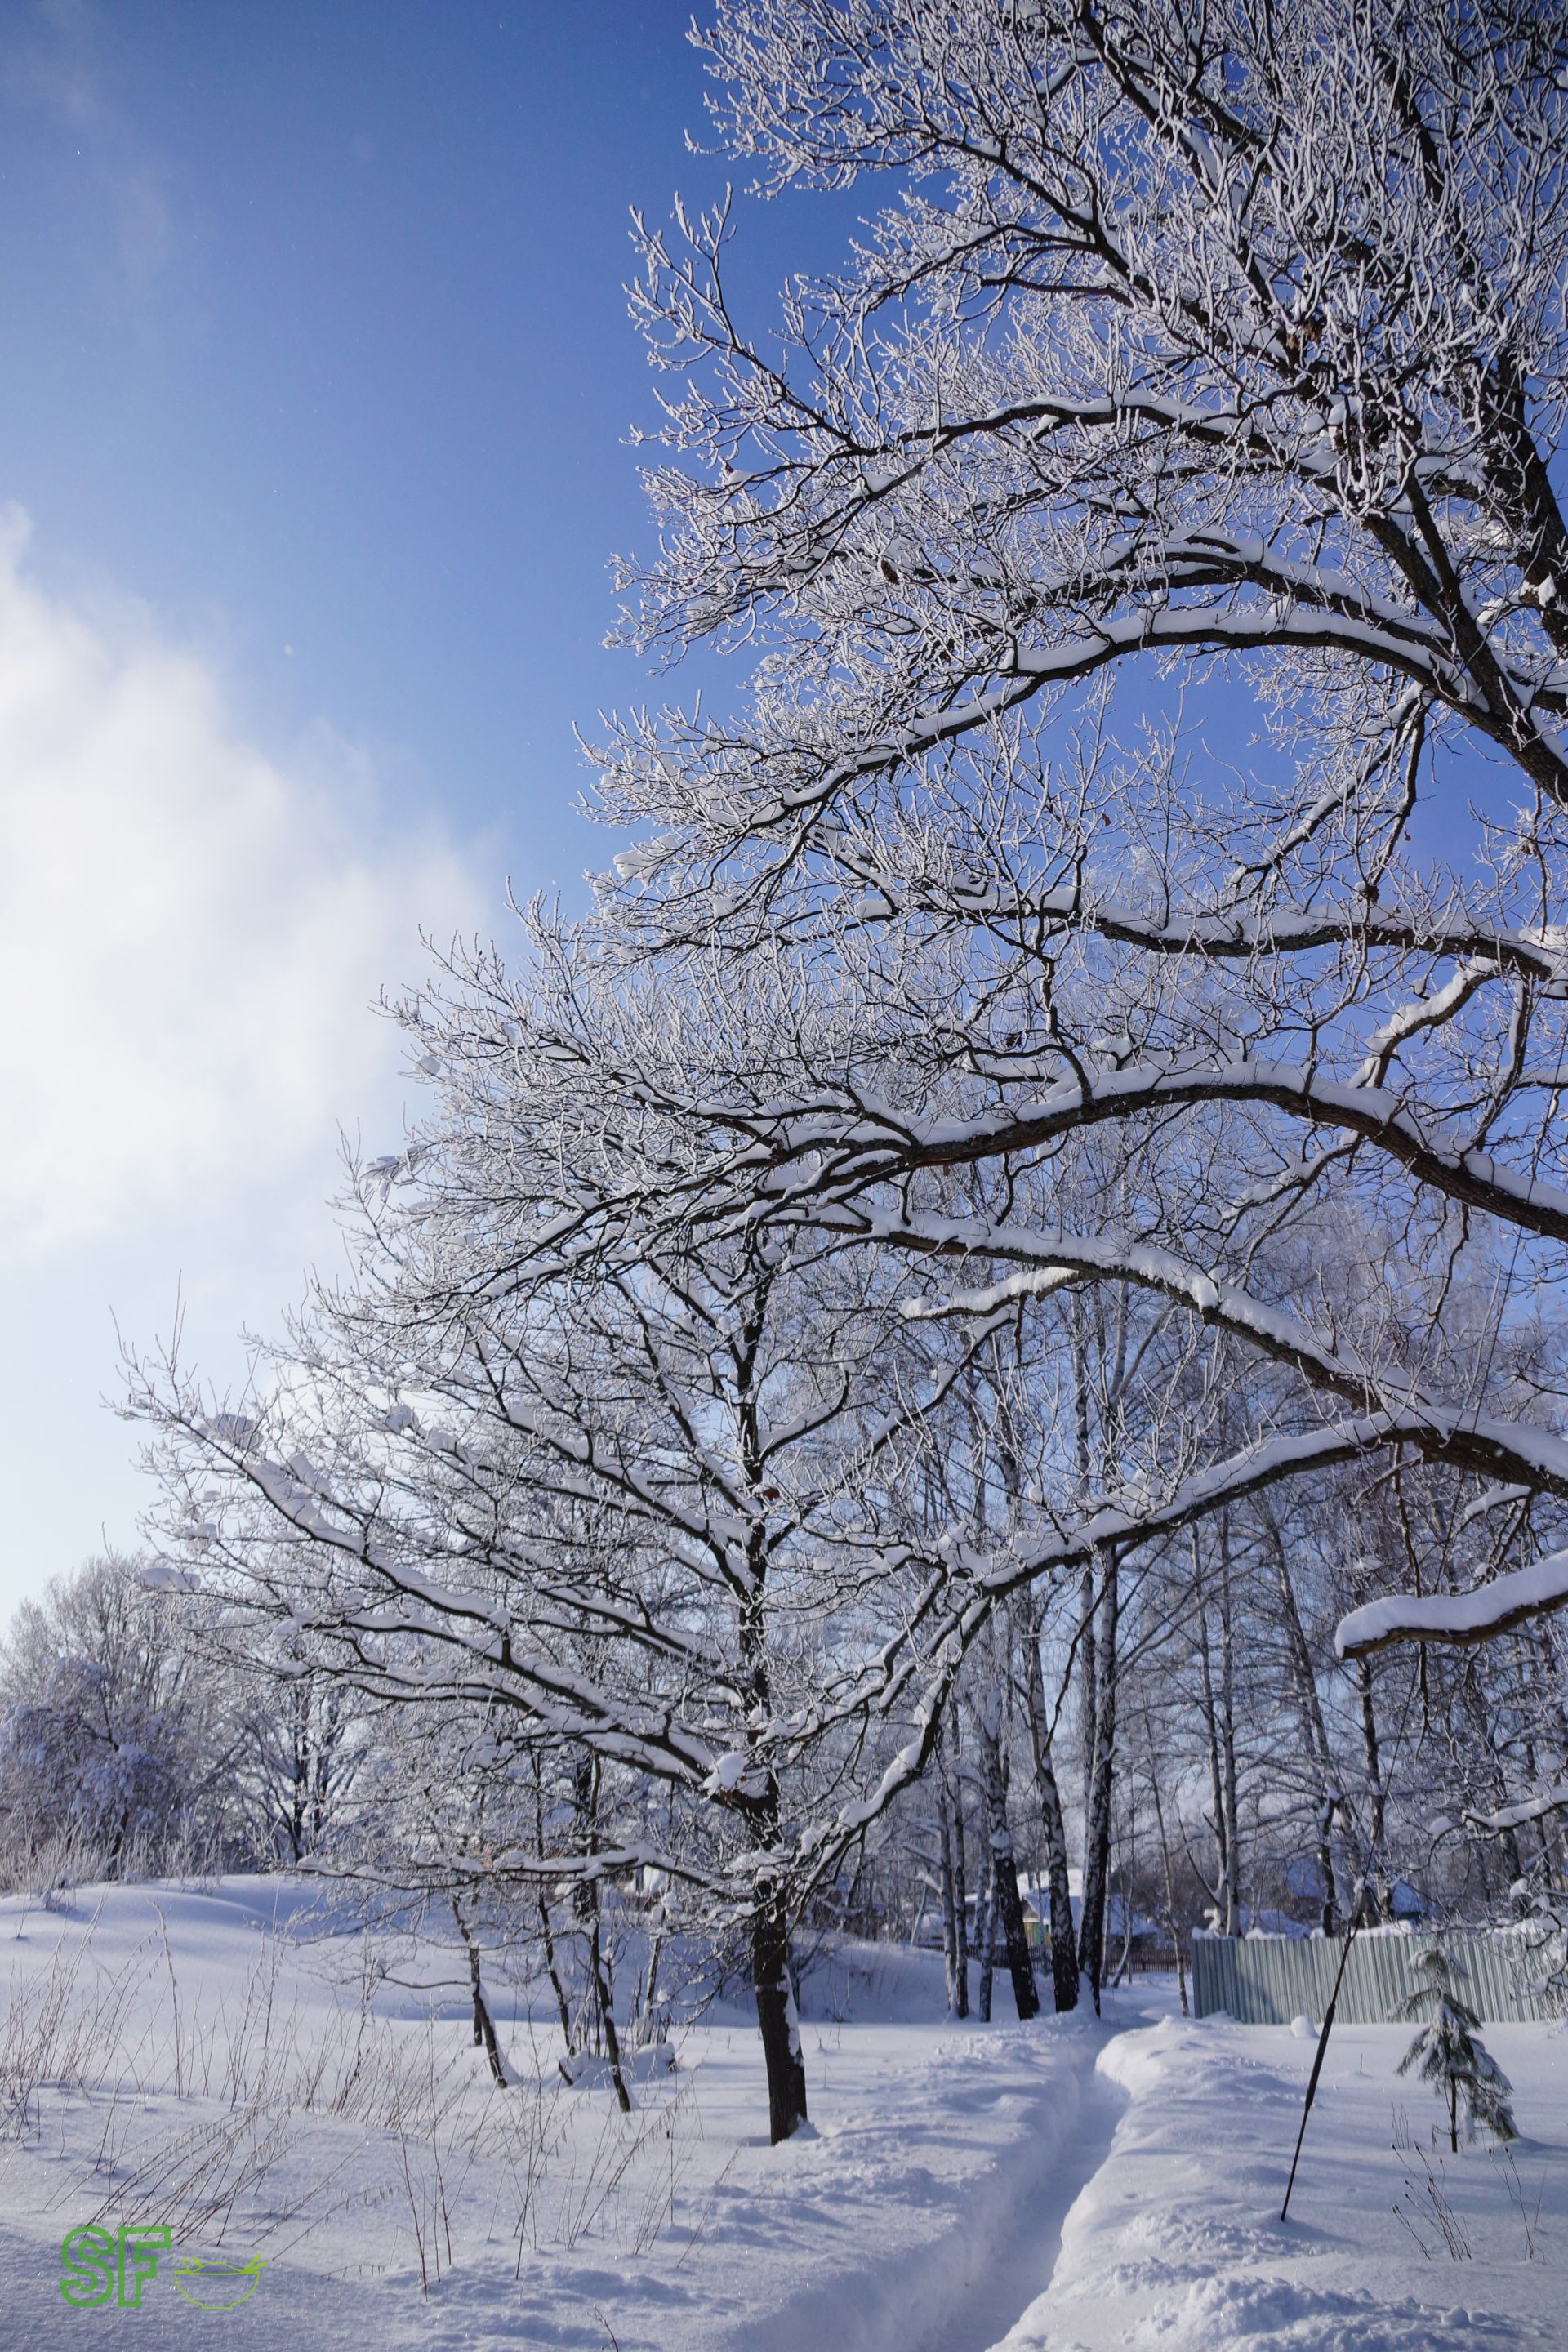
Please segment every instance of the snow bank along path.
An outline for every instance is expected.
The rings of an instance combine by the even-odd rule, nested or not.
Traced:
[[[1510,2164],[1477,2145],[1455,2158],[1431,2141],[1438,2102],[1394,2073],[1409,2030],[1385,2026],[1337,2028],[1331,2044],[1288,2226],[1277,2220],[1311,2046],[1285,2031],[1170,2021],[1117,2036],[1100,2051],[1098,2067],[1130,2096],[1106,2160],[1068,2212],[1052,2285],[1004,2339],[1012,2352],[1494,2352],[1500,2347],[1562,2347],[1568,2339],[1564,2239],[1568,2215],[1568,2045],[1559,2030],[1537,2025],[1488,2027],[1485,2040],[1514,2080],[1522,2140]]]

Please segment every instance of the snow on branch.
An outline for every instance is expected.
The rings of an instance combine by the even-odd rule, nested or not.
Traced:
[[[1472,1643],[1487,1643],[1533,1619],[1568,1605],[1568,1551],[1550,1553],[1524,1569],[1512,1571],[1469,1593],[1426,1596],[1400,1595],[1386,1597],[1362,1606],[1342,1620],[1336,1631],[1335,1650],[1340,1658],[1355,1659],[1403,1641]]]
[[[1500,1834],[1542,1819],[1551,1812],[1568,1807],[1568,1784],[1558,1784],[1529,1798],[1489,1812],[1466,1811],[1464,1818],[1467,1824],[1495,1834]]]

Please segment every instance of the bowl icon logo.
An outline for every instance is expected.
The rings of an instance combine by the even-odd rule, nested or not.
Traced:
[[[201,2256],[183,2256],[173,2275],[176,2290],[189,2302],[210,2310],[231,2310],[238,2307],[254,2293],[266,2264],[258,2256],[243,2264]]]

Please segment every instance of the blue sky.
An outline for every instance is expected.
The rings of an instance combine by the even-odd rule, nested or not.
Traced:
[[[408,791],[437,793],[455,823],[502,824],[509,855],[580,863],[581,842],[561,813],[575,789],[571,724],[627,685],[626,667],[598,650],[609,610],[605,558],[643,528],[626,426],[650,411],[647,371],[624,311],[629,205],[665,215],[672,189],[721,185],[723,165],[684,152],[683,129],[700,124],[701,65],[681,37],[689,9],[605,0],[512,10],[460,0],[190,0],[189,5],[123,0],[111,9],[25,5],[8,12],[0,269],[9,324],[0,383],[0,480],[33,514],[42,567],[103,566],[176,627],[218,637],[246,717],[272,735],[321,713],[391,751]]]
[[[6,321],[0,433],[0,800],[9,847],[0,875],[0,965],[11,1022],[0,1062],[12,1132],[0,1180],[0,1460],[8,1507],[0,1549],[0,1608],[109,1540],[136,1540],[135,1434],[113,1418],[118,1329],[144,1345],[168,1334],[182,1299],[186,1354],[224,1381],[239,1369],[238,1328],[272,1328],[311,1261],[331,1261],[339,1127],[395,1140],[405,1101],[394,1040],[366,1008],[377,987],[417,975],[419,926],[500,928],[502,887],[565,887],[611,846],[571,811],[585,780],[571,730],[644,689],[635,663],[600,646],[613,611],[605,559],[647,530],[626,427],[653,415],[648,371],[625,311],[628,206],[664,217],[676,187],[700,200],[723,185],[723,163],[685,152],[703,83],[680,5],[476,5],[469,0],[14,0],[0,19],[0,289]],[[836,211],[795,201],[751,211],[742,285],[763,303]]]

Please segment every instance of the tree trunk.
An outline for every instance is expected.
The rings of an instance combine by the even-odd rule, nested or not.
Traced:
[[[1052,1979],[1054,2005],[1058,2014],[1077,2009],[1079,1993],[1079,1979],[1072,1912],[1066,1825],[1058,1781],[1047,1748],[1040,1780],[1042,1822],[1046,1838]]]
[[[597,2020],[618,2105],[624,2113],[630,2113],[632,2104],[624,2075],[617,2028],[615,2017],[613,1990],[606,1972],[602,1940],[600,1912],[596,1886],[588,1949],[589,1972]]]
[[[660,2009],[658,1992],[658,1974],[662,1954],[663,1931],[657,1928],[651,1933],[647,1972],[640,1998],[640,2018],[637,2038],[648,2046],[659,2044],[668,2040],[667,2021]]]
[[[986,1873],[977,1910],[976,1944],[980,1965],[977,2001],[977,2013],[980,2021],[988,2023],[992,2021],[994,1947],[996,1877],[994,1859]]]
[[[1215,1694],[1209,1611],[1197,1537],[1194,1531],[1193,1548],[1202,1699],[1205,1720],[1218,1873],[1216,1895],[1220,1932],[1229,1937],[1239,1933],[1240,1913],[1235,1817],[1232,1809],[1235,1786],[1233,1732],[1227,1732],[1226,1721],[1226,1687],[1223,1671],[1219,1694]]]
[[[953,1927],[953,1966],[949,2007],[955,2017],[965,2020],[969,2014],[969,1945],[964,1822],[960,1775],[955,1759],[952,1769],[944,1774],[946,1804],[949,1809]]]
[[[734,1361],[739,1404],[737,1418],[742,1479],[752,1510],[746,1538],[747,1595],[741,1611],[738,1632],[749,1720],[764,1723],[772,1710],[769,1629],[765,1607],[771,1554],[767,1529],[765,1454],[759,1406],[758,1362],[772,1276],[760,1284],[738,1339]],[[789,1917],[785,1889],[765,1868],[754,1879],[752,1950],[753,1985],[765,2066],[771,2142],[776,2146],[794,2135],[807,2120],[806,2078],[789,1965]],[[771,1755],[748,1730],[747,1740],[752,1772],[762,1777],[764,1793],[750,1810],[749,1840],[754,1851],[767,1854],[780,1843],[781,1799]]]
[[[558,2011],[566,2054],[573,2054],[574,2046],[572,2012],[558,1965],[549,1895],[542,1885],[536,1896],[545,1968]],[[531,1757],[534,1806],[535,1852],[542,1855],[545,1850],[542,1787],[539,1758],[536,1750]]]
[[[1335,1934],[1337,1927],[1337,1892],[1331,1835],[1334,1812],[1342,1811],[1342,1798],[1329,1741],[1309,1646],[1297,1602],[1283,1540],[1271,1519],[1266,1521],[1268,1541],[1274,1559],[1283,1622],[1302,1730],[1319,1784],[1317,1864],[1321,1885],[1321,1922],[1325,1937]]]
[[[1236,1936],[1241,1932],[1242,1917],[1239,1816],[1236,1734],[1234,1627],[1228,1550],[1226,1559],[1226,1578],[1220,1596],[1221,1647],[1221,1748],[1229,1863],[1228,1895],[1231,1922],[1226,1932]]]
[[[472,2006],[474,2046],[483,2046],[493,2079],[500,2087],[507,2087],[508,2078],[482,1986],[479,1946],[458,1898],[453,1901],[454,1916],[467,1951]]]
[[[1384,1855],[1385,1797],[1381,1769],[1380,1747],[1374,1710],[1371,1664],[1364,1656],[1357,1663],[1364,1759],[1368,1790],[1373,1870],[1368,1893],[1373,1903],[1376,1921],[1387,1925],[1394,1917],[1393,1891]]]
[[[1190,2012],[1184,1958],[1179,1934],[1170,1850],[1164,1823],[1163,1805],[1153,1759],[1151,1752],[1150,1784],[1155,1811],[1157,1830],[1161,1850],[1167,1928],[1170,1935],[1178,1982],[1181,2013],[1186,2017]]]
[[[1334,1813],[1338,1807],[1338,1799],[1332,1791],[1324,1790],[1318,1820],[1317,1864],[1322,1893],[1320,1925],[1325,1937],[1333,1937],[1338,1931],[1337,1904],[1331,1833]]]
[[[1079,1946],[1079,1968],[1089,1978],[1096,2011],[1100,2011],[1104,1967],[1115,1748],[1115,1683],[1119,1619],[1119,1569],[1113,1559],[1106,1556],[1096,1644],[1095,1744],[1086,1826],[1084,1881]]]
[[[952,1834],[945,1789],[939,1783],[937,1790],[937,1807],[939,1835],[939,1864],[946,1999],[949,2014],[955,2017],[963,2013],[959,2007],[960,1994],[959,1955],[955,1886],[952,1864]]]
[[[538,1898],[538,1909],[546,1971],[555,2000],[567,2053],[572,2054],[574,2048],[574,2036],[572,2012],[557,1961],[553,1930],[547,1896],[542,1892]]]
[[[574,1890],[574,1902],[585,1948],[585,1996],[594,2021],[595,2052],[602,2051],[609,2065],[617,2101],[623,2112],[630,2112],[631,2103],[623,2074],[612,1988],[607,1974],[602,1938],[602,1910],[598,1878],[580,1878]],[[574,1758],[574,1798],[582,1850],[592,1855],[598,1852],[597,1803],[600,1787],[600,1766],[598,1758],[580,1749]]]
[[[795,2006],[788,1971],[788,1935],[780,1909],[760,1890],[759,1907],[752,1926],[752,1975],[766,2073],[771,2142],[775,2146],[793,2136],[807,2119],[806,2078]]]
[[[1017,2014],[1026,2022],[1039,2013],[1039,1999],[1027,1939],[1006,1805],[1006,1778],[998,1723],[982,1716],[977,1724],[987,1817],[990,1873],[1003,1927]],[[999,1704],[999,1690],[989,1695]]]
[[[1054,2003],[1058,2014],[1076,2009],[1079,1987],[1075,1933],[1071,1909],[1066,1825],[1046,1712],[1038,1629],[1032,1630],[1027,1640],[1026,1676],[1033,1757],[1044,1837],[1049,1903],[1049,1930]]]
[[[1122,1868],[1122,1949],[1112,1981],[1116,1987],[1130,1981],[1131,1955],[1134,1931],[1134,1915],[1131,1890],[1135,1874],[1135,1815],[1132,1798],[1130,1793],[1127,1842]]]
[[[1082,1784],[1083,1814],[1086,1823],[1093,1809],[1095,1774],[1100,1744],[1098,1713],[1099,1684],[1096,1631],[1097,1602],[1092,1568],[1085,1568],[1080,1582],[1079,1641],[1079,1683],[1083,1776]]]

